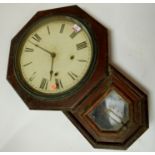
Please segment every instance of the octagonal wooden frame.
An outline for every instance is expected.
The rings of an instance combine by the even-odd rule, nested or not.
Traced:
[[[85,96],[89,95],[89,93],[99,82],[107,77],[108,73],[108,46],[107,29],[93,18],[80,8],[77,6],[68,6],[70,7],[65,7],[48,10],[42,11],[37,12],[32,18],[20,31],[16,36],[12,39],[11,44],[9,60],[7,76],[8,81],[9,81],[12,86],[23,100],[30,109],[52,110],[70,110],[75,108]],[[15,67],[15,54],[17,50],[20,41],[24,32],[33,24],[37,21],[43,18],[48,16],[52,16],[53,15],[70,15],[83,19],[83,20],[91,29],[94,37],[94,41],[96,45],[97,50],[97,54],[95,66],[90,77],[77,92],[69,96],[64,97],[63,100],[52,100],[33,95],[24,89],[21,85],[17,79]]]

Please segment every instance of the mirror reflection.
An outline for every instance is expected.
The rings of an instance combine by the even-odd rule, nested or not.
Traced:
[[[91,112],[90,116],[96,124],[101,130],[109,130],[114,131],[118,130],[127,123],[128,119],[129,119],[128,108],[128,103],[114,90],[112,90],[102,102]]]

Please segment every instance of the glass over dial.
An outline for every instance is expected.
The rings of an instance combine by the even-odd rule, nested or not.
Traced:
[[[51,17],[41,21],[33,26],[26,36],[24,40],[20,49],[19,60],[19,64],[21,71],[22,76],[25,81],[30,87],[39,92],[49,94],[55,94],[65,92],[69,90],[75,86],[78,85],[81,80],[85,77],[88,70],[92,61],[93,53],[92,41],[90,35],[84,25],[78,21],[70,17],[66,16],[54,16],[56,17]]]

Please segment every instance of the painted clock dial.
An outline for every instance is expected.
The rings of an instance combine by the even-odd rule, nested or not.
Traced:
[[[19,56],[18,58],[21,74],[27,85],[38,92],[49,94],[57,94],[65,92],[69,90],[78,85],[81,80],[85,77],[91,64],[93,56],[93,47],[91,38],[89,33],[86,28],[82,23],[75,19],[71,17],[67,16],[55,16],[40,21],[39,23],[33,25],[29,31],[26,35],[21,45],[19,52]]]

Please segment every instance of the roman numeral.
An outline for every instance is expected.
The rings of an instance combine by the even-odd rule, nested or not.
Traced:
[[[36,33],[36,35],[35,33],[33,37],[32,37],[35,41],[40,42],[41,41],[41,37]]]
[[[78,33],[74,31],[70,34],[70,38],[73,39]]]
[[[23,65],[25,67],[31,64],[33,62],[30,62]]]
[[[41,82],[40,87],[42,89],[46,89],[47,91],[48,84],[48,80],[44,78],[43,78]]]
[[[29,78],[29,81],[33,81],[33,80],[35,77],[36,72],[33,72],[32,76]]]
[[[72,72],[68,72],[68,74],[73,80],[77,80],[75,79],[78,78],[78,74],[77,76],[76,74]]]
[[[29,48],[25,48],[25,52],[33,52],[34,50],[35,49]]]
[[[56,87],[58,89],[63,88],[63,85],[61,79],[55,79]]]
[[[81,59],[77,60],[80,62],[87,62],[87,60]]]
[[[83,49],[87,47],[87,42],[85,41],[82,42],[77,44],[76,45],[77,50],[79,50]]]
[[[63,33],[65,26],[65,24],[62,24],[60,29],[60,33]]]
[[[47,27],[47,31],[50,36],[50,30],[48,25]]]

